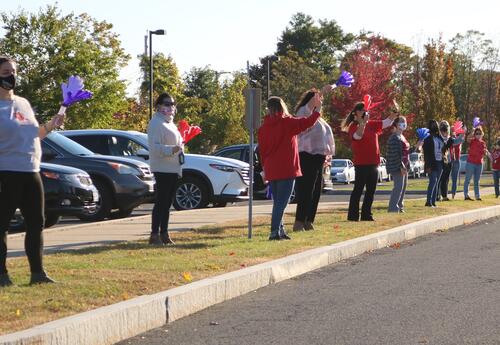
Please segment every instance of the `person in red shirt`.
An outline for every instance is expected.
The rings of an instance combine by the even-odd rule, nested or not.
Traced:
[[[473,175],[474,181],[474,191],[476,200],[481,201],[479,187],[479,183],[482,171],[482,167],[483,159],[484,155],[488,153],[486,148],[486,144],[483,140],[483,131],[480,127],[476,127],[471,133],[467,139],[469,145],[469,149],[468,156],[466,164],[466,174],[464,182],[464,196],[465,200],[473,200],[468,193],[470,180]]]
[[[398,116],[398,112],[393,112],[389,117],[384,120],[370,120],[369,115],[362,102],[356,104],[354,108],[351,112],[344,120],[342,124],[343,131],[348,132],[351,142],[351,147],[353,154],[353,161],[355,168],[355,177],[354,188],[351,194],[348,215],[348,220],[353,221],[360,221],[359,208],[359,202],[366,184],[366,191],[364,196],[361,214],[361,220],[366,221],[374,221],[371,210],[378,178],[378,166],[380,162],[380,154],[378,136],[382,133],[383,129],[390,127],[394,121]]]
[[[495,192],[496,198],[499,198],[500,194],[499,184],[500,174],[500,138],[497,138],[494,148],[490,154],[490,158],[492,163],[492,169]]]
[[[302,175],[300,167],[298,150],[297,137],[298,134],[314,125],[321,114],[314,109],[310,116],[297,118],[290,116],[285,103],[280,97],[269,97],[267,104],[268,114],[264,118],[263,124],[258,131],[259,152],[265,180],[269,181],[273,195],[273,204],[271,224],[271,232],[269,240],[282,240],[291,238],[285,232],[282,220],[285,208],[288,204],[290,197],[294,187],[295,178]],[[319,104],[319,94],[316,95]]]

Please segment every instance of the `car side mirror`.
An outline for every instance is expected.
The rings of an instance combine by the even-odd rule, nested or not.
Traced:
[[[136,154],[137,156],[142,158],[146,160],[149,160],[149,154],[148,150],[147,150],[143,148],[142,148],[138,150]]]

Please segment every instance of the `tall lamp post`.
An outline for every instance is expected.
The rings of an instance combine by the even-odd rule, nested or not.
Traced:
[[[152,42],[152,35],[165,35],[165,30],[161,29],[153,31],[149,30],[149,59],[150,64],[149,83],[149,116],[150,120],[152,118],[153,108],[153,63]]]
[[[269,56],[268,55],[267,62],[267,98],[269,99],[270,95],[271,97],[270,82],[270,72],[271,62],[275,61],[279,61],[279,56],[273,55]]]

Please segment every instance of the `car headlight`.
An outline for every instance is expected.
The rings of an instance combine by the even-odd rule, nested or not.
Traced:
[[[233,172],[237,170],[237,167],[229,166],[230,165],[216,164],[209,164],[209,166],[215,169],[226,172]]]
[[[65,181],[71,182],[73,184],[82,184],[79,175],[75,174],[64,174],[47,171],[45,171],[41,174],[45,177],[51,179]],[[90,180],[90,177],[87,178]]]
[[[120,174],[129,174],[137,176],[141,176],[142,174],[143,173],[139,170],[133,167],[123,164],[111,162],[108,162],[108,164]]]

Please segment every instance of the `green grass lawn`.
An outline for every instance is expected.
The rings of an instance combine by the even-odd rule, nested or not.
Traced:
[[[158,292],[211,276],[235,270],[316,247],[327,245],[354,238],[422,219],[465,210],[499,204],[499,200],[487,195],[482,202],[453,201],[440,203],[437,209],[424,208],[422,200],[406,201],[406,214],[386,213],[387,202],[375,202],[374,207],[374,217],[378,220],[373,223],[355,223],[345,221],[347,209],[342,207],[320,212],[315,223],[316,231],[289,234],[293,241],[268,241],[270,219],[266,217],[254,220],[254,237],[251,241],[246,238],[247,222],[243,221],[202,228],[191,232],[174,233],[175,247],[151,248],[145,241],[129,242],[107,246],[54,254],[45,256],[46,271],[60,283],[48,285],[28,286],[29,271],[26,258],[13,258],[8,260],[8,269],[16,286],[0,289],[0,314],[2,318],[0,325],[0,334],[9,333],[66,316],[129,299],[136,296]],[[286,215],[286,226],[291,229],[292,215]]]

